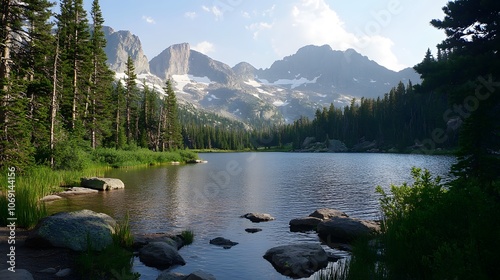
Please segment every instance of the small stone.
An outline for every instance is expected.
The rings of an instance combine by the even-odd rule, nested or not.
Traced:
[[[49,268],[41,270],[38,272],[40,273],[54,274],[58,271],[54,268]]]
[[[246,218],[255,223],[270,221],[276,219],[269,214],[265,213],[248,213],[243,215],[242,214],[241,218]]]

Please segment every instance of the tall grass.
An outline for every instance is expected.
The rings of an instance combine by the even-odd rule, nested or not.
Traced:
[[[180,162],[184,162],[198,158],[195,152],[184,150],[165,152],[155,152],[145,149],[121,150],[100,148],[88,153],[78,148],[74,148],[77,150],[65,149],[59,165],[58,169],[54,170],[46,166],[36,166],[28,170],[22,174],[17,174],[15,185],[16,197],[16,204],[15,213],[17,220],[16,224],[21,227],[30,228],[36,225],[39,219],[45,217],[47,213],[44,203],[39,201],[43,197],[49,194],[56,193],[61,191],[61,186],[70,187],[79,186],[81,177],[102,177],[107,168],[116,167],[123,167],[143,165],[158,165],[164,163],[169,163],[175,161]],[[0,192],[0,226],[7,224],[7,214],[8,209],[7,188],[7,173],[4,169],[1,173]],[[65,161],[71,161],[70,153],[74,153],[80,155],[87,153],[77,159],[84,163],[78,165],[78,168],[70,169],[64,167],[73,166]],[[82,165],[86,167],[81,169]]]
[[[16,218],[16,225],[22,227],[30,229],[35,226],[38,221],[47,215],[47,211],[44,203],[39,200],[49,194],[61,191],[61,186],[78,186],[81,177],[90,176],[103,176],[105,169],[101,167],[90,168],[84,171],[67,171],[63,170],[55,171],[47,167],[42,166],[33,168],[24,173],[16,177],[15,186],[15,209],[14,213]],[[2,190],[3,195],[0,196],[0,210],[2,214],[0,217],[0,225],[7,225],[7,215],[3,215],[8,212],[7,186],[3,182],[7,182],[5,176],[6,172],[2,172]]]
[[[115,232],[112,237],[113,237],[113,242],[120,246],[125,248],[129,248],[133,246],[134,240],[129,224],[130,220],[129,212],[127,210],[127,212],[123,221],[116,224],[115,228]]]

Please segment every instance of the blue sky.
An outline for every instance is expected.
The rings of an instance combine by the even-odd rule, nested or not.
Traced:
[[[274,61],[296,52],[300,47],[311,44],[318,45],[328,44],[335,50],[343,50],[352,48],[389,69],[396,70],[412,66],[421,61],[428,47],[434,50],[436,45],[444,39],[444,32],[431,27],[429,21],[436,18],[442,19],[444,15],[441,9],[448,1],[444,0],[423,0],[419,1],[399,0],[241,0],[188,0],[178,1],[156,0],[101,0],[100,5],[107,25],[117,30],[129,30],[140,37],[145,54],[151,59],[172,44],[187,42],[194,49],[204,53],[213,58],[233,66],[238,62],[245,61],[258,68],[269,68]],[[84,0],[88,11],[93,0]]]

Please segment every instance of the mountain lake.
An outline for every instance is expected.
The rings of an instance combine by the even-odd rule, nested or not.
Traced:
[[[199,156],[209,163],[190,165],[173,165],[145,168],[111,169],[104,176],[122,179],[125,184],[125,189],[65,199],[47,204],[50,213],[86,209],[106,213],[120,221],[129,210],[131,228],[134,233],[159,233],[188,229],[195,232],[194,243],[179,250],[187,265],[172,267],[170,271],[188,274],[199,269],[212,274],[218,279],[290,279],[277,272],[269,262],[263,258],[264,253],[272,247],[302,242],[320,244],[316,233],[290,232],[288,223],[292,219],[306,216],[320,208],[334,208],[344,211],[351,217],[376,220],[381,219],[378,200],[380,196],[375,193],[375,186],[380,185],[387,190],[391,184],[400,184],[412,181],[410,172],[412,166],[429,169],[431,173],[449,179],[450,166],[456,161],[454,157],[404,154],[346,153],[203,153]],[[135,257],[133,270],[142,274],[141,279],[155,279],[161,271],[144,265]],[[256,224],[239,216],[249,212],[270,213],[276,220]],[[219,236],[240,243],[229,250],[209,244],[209,240]],[[260,233],[246,233],[245,228],[261,228]],[[322,246],[335,254],[347,256],[344,252]],[[316,279],[314,274],[308,279]]]

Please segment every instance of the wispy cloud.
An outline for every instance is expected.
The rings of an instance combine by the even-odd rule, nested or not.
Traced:
[[[215,5],[211,7],[203,6],[202,5],[202,9],[206,12],[213,14],[215,16],[215,20],[222,20],[224,15],[223,11],[216,6]]]
[[[143,16],[142,19],[148,23],[150,24],[154,24],[156,23],[154,19],[152,17],[148,16]]]
[[[272,23],[262,22],[257,22],[255,23],[250,24],[252,25],[245,26],[246,29],[252,31],[253,33],[253,38],[256,39],[258,38],[259,34],[262,30],[270,29],[274,26],[273,25]]]
[[[206,41],[204,41],[192,46],[192,49],[204,54],[207,54],[215,51],[215,47],[213,43]]]
[[[184,12],[184,17],[191,19],[195,19],[197,17],[197,13],[195,12],[186,12],[185,14]]]
[[[243,18],[245,18],[250,19],[251,17],[249,13],[248,12],[242,11],[241,13]]]

